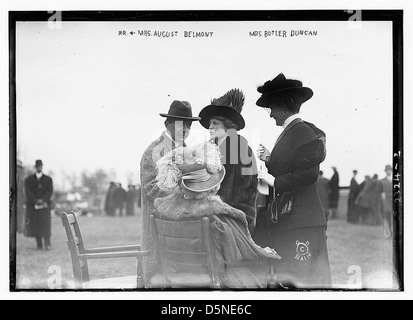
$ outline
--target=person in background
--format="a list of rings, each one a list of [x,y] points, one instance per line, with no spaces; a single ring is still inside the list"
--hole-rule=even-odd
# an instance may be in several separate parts
[[[137,194],[137,205],[139,209],[142,207],[142,190],[141,185],[138,185],[136,192]]]
[[[115,214],[115,216],[122,217],[123,215],[124,204],[126,199],[126,192],[123,188],[121,183],[118,183],[114,193]]]
[[[366,176],[366,180],[363,188],[356,200],[356,203],[359,207],[362,223],[363,225],[376,226],[381,223],[379,217],[381,210],[382,202],[380,189],[381,191],[380,183],[378,180],[378,176],[374,174],[374,177]]]
[[[386,177],[380,181],[382,185],[381,191],[382,195],[383,203],[383,211],[382,209],[383,217],[383,226],[384,236],[388,239],[392,237],[393,233],[393,169],[391,165],[386,165],[385,169]]]
[[[136,188],[134,185],[128,185],[128,190],[126,193],[126,215],[129,216],[134,216],[135,214],[135,208],[137,195]]]
[[[332,167],[333,171],[334,171],[333,175],[330,180],[330,197],[329,202],[330,214],[330,218],[335,220],[338,216],[339,195],[340,190],[339,185],[339,175],[336,167]]]
[[[114,194],[116,189],[116,185],[115,182],[111,181],[110,184],[109,188],[106,195],[105,201],[105,205],[104,209],[106,213],[107,216],[111,216],[111,217],[115,215],[115,211]]]
[[[26,204],[26,211],[25,224],[26,228],[25,233],[25,237],[35,237],[37,244],[37,250],[43,250],[43,239],[44,241],[44,249],[48,251],[51,250],[51,213],[50,208],[51,198],[53,194],[53,179],[43,173],[43,164],[42,160],[37,160],[35,163],[35,174],[31,175],[25,179],[24,189],[27,201]]]
[[[324,177],[324,175],[323,171],[320,171],[319,177],[316,183],[317,191],[322,205],[326,215],[328,218],[329,200],[329,194],[330,190],[329,181],[328,179]]]
[[[353,171],[353,176],[351,180],[350,187],[348,202],[348,210],[347,219],[348,223],[354,224],[358,224],[359,220],[358,212],[357,212],[355,203],[358,195],[360,191],[360,187],[356,179],[358,173],[357,169]]]
[[[376,203],[376,207],[374,209],[374,222],[373,222],[375,226],[383,225],[383,216],[382,214],[383,210],[382,191],[383,189],[382,184],[379,180],[379,178],[378,174],[374,174],[373,178],[373,182],[374,186],[373,191],[374,202]]]
[[[160,189],[157,184],[157,169],[156,164],[158,160],[176,148],[186,146],[185,142],[190,133],[193,122],[201,120],[200,118],[192,116],[192,108],[189,102],[174,100],[171,105],[168,114],[161,113],[160,116],[166,118],[165,123],[165,132],[148,147],[144,153],[141,162],[140,167],[142,191],[142,220],[141,227],[142,233],[141,242],[142,250],[147,250],[152,253],[143,260],[143,269],[145,281],[149,286],[153,285],[152,280],[159,274],[158,263],[158,253],[156,252],[154,236],[152,227],[150,223],[150,217],[153,213],[155,209],[154,204],[155,199],[166,197],[169,193]]]

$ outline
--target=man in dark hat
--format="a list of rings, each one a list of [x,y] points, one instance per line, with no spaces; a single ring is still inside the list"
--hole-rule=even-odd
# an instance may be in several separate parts
[[[286,78],[282,73],[274,79],[269,81],[257,89],[263,95],[257,102],[258,106],[269,109],[271,117],[275,119],[277,126],[282,126],[284,130],[279,137],[271,154],[265,147],[260,146],[258,153],[259,159],[265,162],[269,173],[259,173],[258,178],[263,180],[272,187],[271,192],[273,199],[269,206],[267,214],[270,215],[272,224],[268,232],[268,246],[273,247],[282,257],[278,270],[298,287],[313,288],[327,288],[331,286],[331,275],[327,248],[326,233],[327,223],[323,208],[317,193],[316,182],[319,176],[320,164],[325,158],[325,134],[314,125],[303,121],[298,113],[303,103],[310,99],[313,95],[313,91],[309,88],[304,87],[300,81]]]
[[[150,224],[150,216],[155,209],[154,204],[155,199],[165,197],[168,193],[159,189],[156,178],[157,174],[156,164],[158,160],[173,150],[179,147],[186,146],[185,141],[188,137],[191,129],[192,123],[201,119],[197,117],[193,117],[191,104],[186,101],[173,101],[167,114],[162,113],[160,116],[166,118],[165,123],[165,132],[147,148],[142,158],[140,167],[141,177],[142,199],[142,238],[141,243],[143,250],[149,250],[152,254],[144,260],[143,266],[145,281],[150,284],[150,279],[148,279],[148,271],[157,266],[157,254],[155,251],[155,242],[153,238],[153,231]]]
[[[37,160],[35,163],[35,174],[31,175],[25,179],[25,192],[27,201],[26,204],[26,214],[25,223],[26,229],[24,234],[28,237],[34,237],[37,242],[37,249],[42,250],[43,248],[43,239],[44,241],[44,248],[47,250],[51,250],[51,243],[50,239],[51,235],[51,223],[50,202],[53,192],[53,182],[51,178],[43,174],[43,164],[41,160]]]

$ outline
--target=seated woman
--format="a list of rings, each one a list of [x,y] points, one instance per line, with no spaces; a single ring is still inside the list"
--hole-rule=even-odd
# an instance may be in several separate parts
[[[223,202],[220,197],[216,195],[225,176],[225,169],[221,162],[221,156],[217,146],[210,143],[198,145],[192,148],[180,148],[176,149],[157,162],[158,173],[158,187],[166,191],[173,189],[174,193],[166,197],[155,200],[156,214],[158,218],[177,221],[182,220],[198,220],[208,217],[211,222],[212,234],[215,246],[216,260],[220,267],[220,281],[223,288],[258,288],[266,286],[266,276],[269,270],[269,259],[281,259],[273,250],[268,248],[264,249],[255,244],[249,231],[245,213]]]
[[[202,109],[199,116],[201,118],[200,123],[205,129],[209,130],[211,141],[219,147],[222,157],[222,163],[225,168],[226,174],[218,194],[223,201],[231,206],[244,212],[246,216],[250,232],[253,232],[256,225],[257,212],[256,208],[258,192],[257,187],[258,183],[257,176],[258,173],[256,160],[253,152],[246,138],[237,132],[245,128],[246,123],[241,113],[244,106],[245,97],[242,91],[238,89],[232,89],[221,97],[216,99],[212,99],[211,104]]]

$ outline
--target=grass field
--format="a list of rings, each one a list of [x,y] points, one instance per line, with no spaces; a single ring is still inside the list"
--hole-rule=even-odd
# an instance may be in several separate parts
[[[360,275],[364,288],[387,289],[392,288],[392,248],[391,241],[384,240],[381,227],[352,226],[341,220],[329,222],[328,237],[328,242],[331,268],[334,287],[348,288],[349,280],[352,284]],[[17,289],[45,289],[54,288],[55,283],[55,277],[61,274],[62,288],[69,288],[73,279],[70,254],[66,244],[66,236],[59,217],[54,217],[52,222],[53,230],[52,242],[53,250],[49,252],[35,250],[35,240],[25,238],[21,235],[17,235]],[[79,220],[86,247],[96,247],[135,244],[140,243],[140,216],[122,218],[96,217],[90,218],[80,216]],[[136,274],[136,261],[132,259],[121,259],[123,260],[94,261],[89,264],[92,279],[130,275]]]

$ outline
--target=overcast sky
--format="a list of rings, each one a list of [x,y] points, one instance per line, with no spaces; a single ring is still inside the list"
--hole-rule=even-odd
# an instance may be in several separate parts
[[[148,145],[162,133],[164,119],[158,115],[162,112],[166,113],[173,99],[191,102],[195,115],[213,99],[233,88],[244,90],[246,102],[242,113],[246,121],[246,129],[241,132],[249,141],[254,151],[261,142],[271,150],[281,130],[262,108],[254,104],[260,96],[256,89],[259,85],[283,72],[287,78],[299,79],[314,91],[314,97],[302,106],[302,117],[327,133],[327,158],[322,165],[327,177],[332,176],[331,166],[337,166],[341,176],[341,185],[349,185],[352,169],[359,169],[361,181],[366,174],[383,176],[384,166],[392,162],[392,31],[390,22],[364,22],[361,29],[353,28],[346,22],[233,22],[125,23],[101,22],[63,23],[62,29],[49,29],[47,23],[17,23],[17,126],[19,155],[26,166],[32,166],[37,158],[43,159],[46,171],[52,170],[59,186],[62,171],[79,172],[84,169],[92,170],[100,168],[116,172],[118,181],[125,183],[130,172],[137,183],[141,156]],[[137,35],[119,36],[119,31],[150,30],[153,36],[154,31],[178,31],[178,36],[172,38],[142,37]],[[250,31],[286,30],[288,37],[250,37]],[[208,133],[197,123],[193,128],[188,143],[193,144],[205,138]],[[183,31],[197,31],[214,32],[210,38],[186,38]],[[316,36],[291,37],[291,30],[309,30],[318,32]]]

